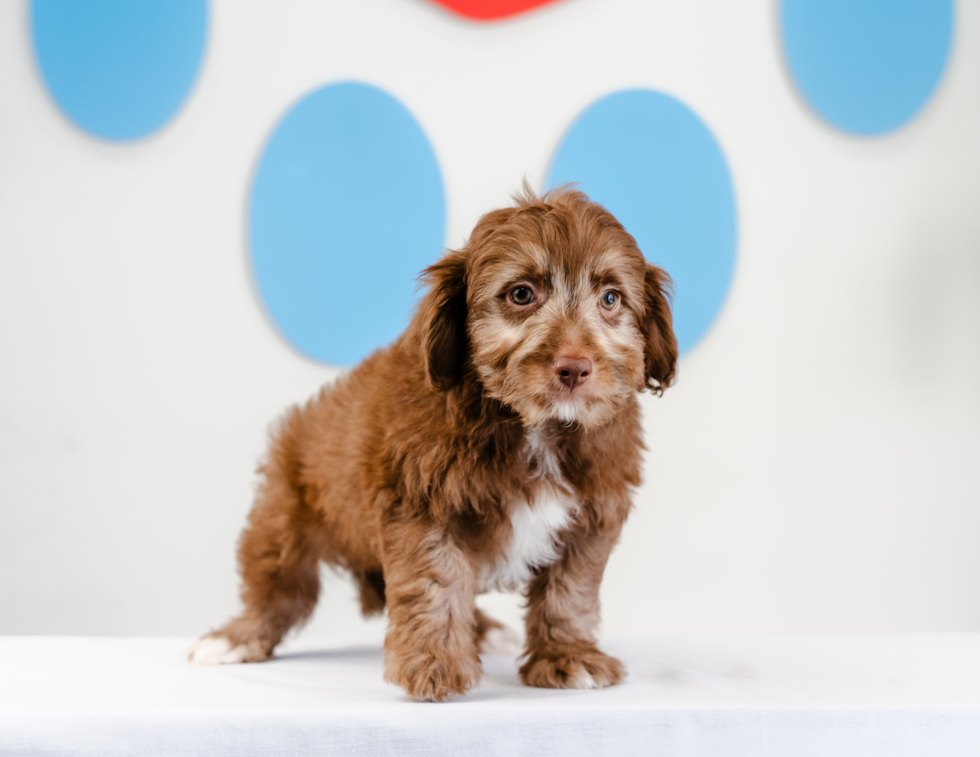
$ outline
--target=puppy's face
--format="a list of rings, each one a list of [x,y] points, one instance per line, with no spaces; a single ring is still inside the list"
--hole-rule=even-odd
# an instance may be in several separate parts
[[[518,207],[492,213],[481,219],[467,248],[450,254],[430,270],[434,295],[442,284],[443,311],[455,311],[455,338],[464,342],[450,351],[476,371],[486,394],[510,406],[529,427],[551,419],[592,428],[609,420],[634,392],[649,386],[659,390],[671,381],[676,360],[676,349],[664,287],[667,275],[646,263],[635,243],[610,214],[578,193],[565,190],[539,200],[520,200]],[[455,270],[452,292],[446,288],[448,267]],[[434,355],[436,364],[446,355]]]
[[[469,332],[472,362],[488,394],[513,408],[531,426],[550,418],[592,426],[605,421],[624,400],[643,386],[644,340],[639,324],[644,312],[644,260],[633,250],[616,245],[568,245],[561,249],[548,249],[540,239],[506,238],[479,252],[469,280]]]

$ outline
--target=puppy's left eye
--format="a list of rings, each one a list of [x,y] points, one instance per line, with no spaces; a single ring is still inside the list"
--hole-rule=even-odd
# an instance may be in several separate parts
[[[608,290],[600,295],[600,304],[603,309],[610,310],[615,309],[618,304],[621,296],[616,292],[612,290]]]
[[[528,286],[518,286],[510,291],[510,298],[513,303],[519,306],[525,306],[534,302],[534,293]]]

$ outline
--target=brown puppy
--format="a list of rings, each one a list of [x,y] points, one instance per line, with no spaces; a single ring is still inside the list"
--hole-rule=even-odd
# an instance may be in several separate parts
[[[673,379],[677,355],[663,271],[646,263],[634,240],[609,213],[577,191],[558,189],[539,199],[526,190],[513,207],[491,212],[479,221],[466,248],[450,252],[422,274],[429,288],[406,332],[302,407],[289,410],[274,435],[261,488],[238,546],[244,613],[199,642],[190,659],[203,663],[266,661],[287,631],[310,616],[319,595],[319,561],[347,569],[358,582],[363,613],[388,612],[385,658],[386,678],[418,700],[444,701],[473,687],[481,676],[480,647],[489,629],[500,626],[475,609],[475,595],[493,588],[524,589],[527,601],[525,661],[519,672],[526,685],[585,689],[616,684],[624,674],[620,662],[597,650],[598,591],[605,564],[629,510],[631,489],[640,483],[641,432],[635,392],[648,388],[661,392]]]

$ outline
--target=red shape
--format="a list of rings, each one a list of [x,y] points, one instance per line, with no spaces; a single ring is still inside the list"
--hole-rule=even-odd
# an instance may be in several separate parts
[[[430,0],[433,2],[471,20],[484,21],[497,20],[525,12],[543,5],[559,1],[557,0]]]

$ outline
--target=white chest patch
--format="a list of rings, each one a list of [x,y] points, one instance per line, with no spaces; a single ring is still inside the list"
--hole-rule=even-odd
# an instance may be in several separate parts
[[[553,451],[540,437],[529,435],[527,452],[536,488],[533,504],[523,502],[514,504],[510,509],[511,536],[504,553],[496,562],[484,566],[479,579],[480,590],[517,588],[529,581],[535,569],[553,563],[560,555],[560,546],[556,540],[558,533],[568,525],[572,516],[578,508],[578,504],[560,473],[560,467]]]

